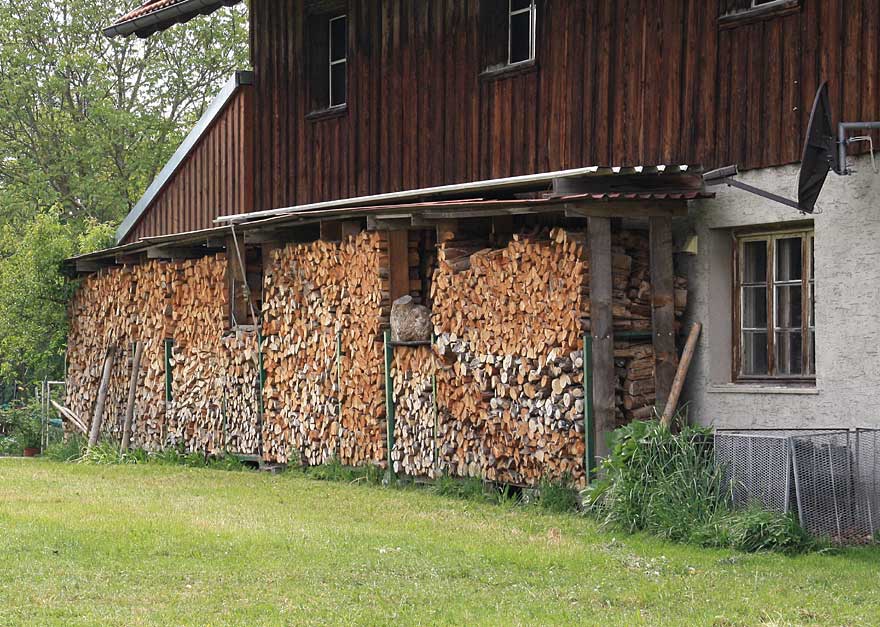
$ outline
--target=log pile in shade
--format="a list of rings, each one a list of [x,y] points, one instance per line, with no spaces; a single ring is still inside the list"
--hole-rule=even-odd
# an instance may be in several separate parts
[[[261,456],[265,462],[316,465],[336,459],[349,466],[392,464],[394,471],[415,477],[460,476],[524,485],[565,477],[583,484],[585,470],[583,334],[590,330],[590,255],[584,233],[540,228],[496,241],[443,234],[436,250],[421,234],[410,233],[408,253],[410,295],[431,306],[434,346],[396,346],[392,362],[394,407],[393,449],[388,453],[383,335],[392,307],[388,233],[362,232],[337,242],[290,243],[264,257],[261,327],[228,328],[227,258],[222,254],[186,261],[151,261],[138,266],[109,269],[85,279],[72,302],[67,407],[88,424],[93,414],[105,355],[111,345],[118,351],[109,386],[104,435],[118,439],[125,410],[133,342],[145,342],[137,390],[132,445],[154,451],[169,447],[214,454],[225,452]],[[648,237],[641,231],[616,231],[612,245],[614,330],[618,333],[651,331],[651,296]],[[655,357],[650,340],[620,336],[615,343],[618,422],[650,417],[653,411]],[[676,312],[681,315],[687,300],[687,281],[676,277]],[[165,338],[173,339],[170,376],[166,378]]]

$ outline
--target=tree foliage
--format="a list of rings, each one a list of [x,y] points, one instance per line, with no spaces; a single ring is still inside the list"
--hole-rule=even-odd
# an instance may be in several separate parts
[[[0,28],[4,34],[0,47],[0,377],[5,382],[60,375],[66,329],[64,302],[70,288],[58,272],[60,259],[108,245],[115,227],[133,206],[224,81],[236,70],[247,66],[247,22],[243,7],[226,9],[145,39],[106,39],[100,30],[131,8],[131,0],[0,0]]]

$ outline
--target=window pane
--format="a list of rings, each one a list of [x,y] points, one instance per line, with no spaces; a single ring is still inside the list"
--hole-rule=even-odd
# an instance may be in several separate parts
[[[790,238],[780,239],[776,241],[776,281],[783,281],[800,280],[803,276],[802,271],[803,267],[801,238]]]
[[[742,287],[743,312],[742,328],[767,329],[767,289],[763,286],[758,287]]]
[[[330,22],[330,60],[333,61],[346,58],[347,40],[346,29],[346,17],[341,17]]]
[[[763,331],[758,332],[746,331],[743,334],[742,374],[747,376],[764,375],[768,375],[767,344],[767,333]]]
[[[531,57],[531,16],[529,11],[511,16],[510,31],[510,62],[515,63],[529,60]]]
[[[330,106],[338,106],[346,103],[346,99],[347,63],[342,63],[331,66],[331,93]]]
[[[801,332],[780,331],[776,333],[775,340],[776,374],[781,376],[788,375],[800,375],[802,372],[802,336]]]
[[[776,286],[776,327],[780,328],[797,329],[801,329],[802,323],[802,288],[799,284],[792,286]]]
[[[524,9],[529,8],[532,0],[510,0],[510,8],[511,12],[513,12]]]
[[[766,283],[767,273],[767,245],[766,241],[752,241],[744,243],[743,250],[743,283]]]

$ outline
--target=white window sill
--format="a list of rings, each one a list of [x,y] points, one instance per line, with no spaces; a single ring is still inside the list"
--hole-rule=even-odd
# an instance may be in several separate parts
[[[759,384],[731,384],[716,384],[708,387],[707,392],[711,394],[767,394],[790,395],[818,395],[820,392],[817,387],[797,386],[765,385]]]

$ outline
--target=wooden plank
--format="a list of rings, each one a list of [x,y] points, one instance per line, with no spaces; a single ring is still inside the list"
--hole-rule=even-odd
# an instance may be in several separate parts
[[[395,230],[388,233],[388,248],[390,268],[390,289],[392,302],[410,293],[409,285],[408,230]]]
[[[667,217],[654,217],[649,219],[650,229],[650,249],[651,281],[653,290],[652,303],[652,317],[656,366],[656,400],[658,408],[665,408],[676,373],[677,363],[674,329],[675,318],[672,219]]]
[[[588,235],[590,251],[591,275],[590,281],[592,349],[594,421],[595,429],[596,455],[601,458],[607,456],[608,452],[607,436],[614,430],[616,410],[615,399],[616,377],[614,362],[614,339],[612,309],[613,287],[611,244],[611,222],[609,218],[592,218],[588,219]]]
[[[98,392],[96,404],[88,441],[88,448],[90,449],[96,445],[99,439],[102,425],[110,378],[115,360],[116,356],[116,347],[111,345],[108,349],[104,360],[102,377]]]
[[[132,361],[129,385],[129,389],[120,448],[121,453],[127,452],[130,447],[131,436],[135,410],[136,400],[140,370],[140,364],[144,349],[144,342],[139,340],[136,344]]]

